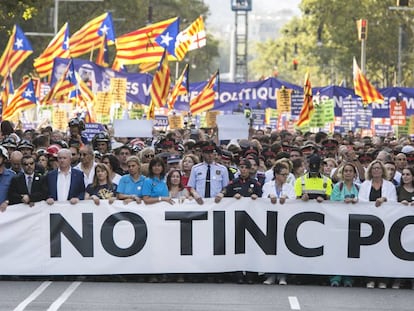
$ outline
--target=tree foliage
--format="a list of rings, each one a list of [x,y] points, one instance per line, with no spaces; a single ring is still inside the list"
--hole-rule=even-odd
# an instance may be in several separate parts
[[[412,11],[393,10],[389,8],[395,5],[395,0],[350,0],[346,1],[338,0],[302,0],[300,7],[302,13],[301,17],[292,19],[282,30],[279,38],[258,45],[259,58],[250,64],[253,71],[258,75],[270,75],[276,65],[280,77],[297,83],[302,80],[305,73],[309,68],[314,85],[338,84],[345,81],[348,86],[352,86],[352,60],[355,56],[360,65],[361,59],[361,44],[358,40],[356,21],[360,19],[368,19],[368,37],[366,41],[366,73],[371,82],[381,87],[393,85],[397,70],[398,46],[398,30],[400,25],[404,28],[402,59],[403,84],[408,85],[412,84],[413,59],[410,55],[413,49],[413,45],[408,44],[413,35],[409,22],[413,15]],[[295,57],[299,63],[297,72],[293,70],[292,62]],[[297,45],[297,54],[293,53],[295,44]]]

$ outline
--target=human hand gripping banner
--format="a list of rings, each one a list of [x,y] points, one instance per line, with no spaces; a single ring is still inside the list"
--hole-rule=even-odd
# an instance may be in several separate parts
[[[411,207],[406,207],[396,203],[386,203],[380,208],[375,208],[373,203],[359,203],[351,206],[346,204],[329,202],[319,203],[295,201],[273,205],[267,199],[261,198],[253,201],[249,198],[233,199],[228,197],[217,204],[208,198],[201,206],[192,201],[177,202],[172,206],[164,202],[150,206],[132,203],[124,205],[122,201],[115,201],[111,206],[104,200],[98,207],[91,201],[83,201],[75,205],[58,201],[51,207],[42,201],[31,208],[22,204],[9,206],[0,218],[0,246],[4,251],[0,259],[0,274],[5,275],[78,275],[168,273],[194,273],[240,271],[272,272],[298,274],[343,275],[414,278],[414,218]]]

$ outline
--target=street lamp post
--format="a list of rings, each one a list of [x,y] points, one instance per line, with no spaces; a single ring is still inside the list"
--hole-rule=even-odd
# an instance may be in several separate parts
[[[59,6],[59,2],[102,2],[105,0],[55,0],[54,3],[54,34],[57,34],[58,30],[58,18]]]

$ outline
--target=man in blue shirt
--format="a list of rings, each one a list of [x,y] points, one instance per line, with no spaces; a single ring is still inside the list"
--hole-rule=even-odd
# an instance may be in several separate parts
[[[8,192],[9,187],[12,179],[15,175],[15,173],[11,170],[6,168],[5,166],[5,162],[9,159],[8,152],[6,148],[2,146],[0,146],[0,211],[4,212],[7,208],[9,201],[7,200]]]

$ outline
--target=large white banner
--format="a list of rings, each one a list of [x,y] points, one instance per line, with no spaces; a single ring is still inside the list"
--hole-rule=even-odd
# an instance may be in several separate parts
[[[280,205],[273,205],[266,199],[252,200],[248,198],[241,199],[224,199],[217,205],[210,198],[201,206],[193,202],[176,203],[172,206],[166,203],[148,205],[132,203],[124,205],[120,200],[111,205],[103,200],[98,207],[90,201],[72,205],[68,203],[56,203],[50,207],[42,201],[31,208],[22,204],[8,207],[7,211],[0,215],[0,275],[70,275],[208,272],[248,271],[285,273],[398,277],[414,277],[414,208],[388,203],[377,209],[373,203],[359,203],[355,205],[328,202],[320,203],[295,201]]]

